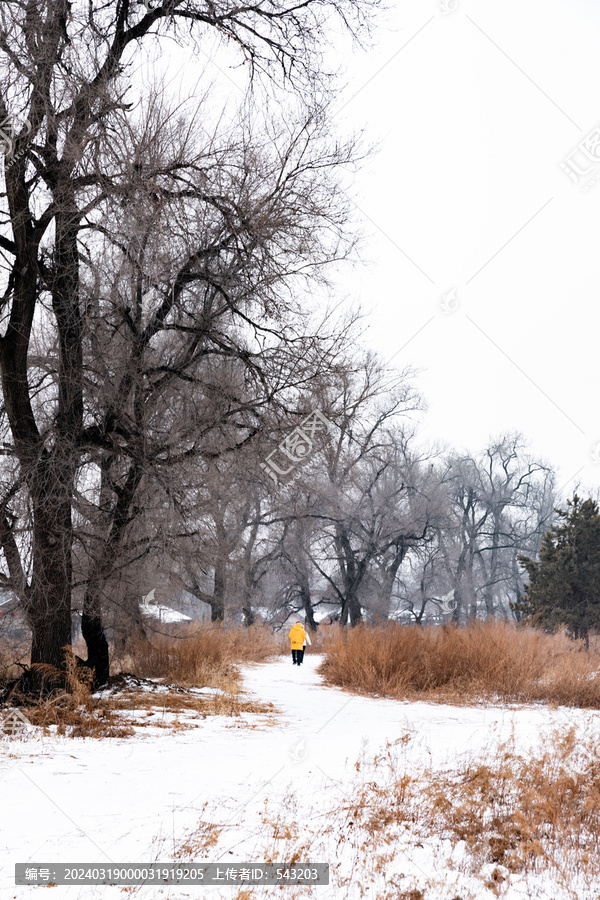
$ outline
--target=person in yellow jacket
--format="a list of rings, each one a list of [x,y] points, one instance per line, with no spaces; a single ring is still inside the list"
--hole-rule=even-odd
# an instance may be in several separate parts
[[[295,665],[301,665],[303,660],[304,648],[308,640],[309,645],[310,641],[301,623],[298,620],[289,632],[289,638],[291,642],[291,648],[293,663]]]

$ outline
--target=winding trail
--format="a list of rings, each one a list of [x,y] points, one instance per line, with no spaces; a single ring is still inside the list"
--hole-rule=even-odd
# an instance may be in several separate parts
[[[0,740],[0,898],[30,898],[30,888],[14,886],[14,862],[135,863],[172,860],[176,849],[201,820],[218,821],[227,842],[222,858],[238,862],[253,859],[260,840],[260,813],[266,801],[283,804],[293,791],[305,799],[307,812],[341,800],[355,772],[354,763],[362,752],[371,756],[387,742],[411,734],[405,761],[418,772],[425,762],[436,767],[456,764],[461,754],[482,752],[514,733],[515,747],[524,749],[538,741],[542,732],[598,714],[534,707],[459,707],[364,697],[325,685],[316,670],[321,657],[308,653],[301,667],[294,667],[287,656],[243,668],[246,695],[274,703],[278,714],[198,718],[179,714],[180,728],[169,720],[140,727],[135,737],[124,739],[73,739],[35,734],[22,741]],[[124,896],[119,888],[83,888],[53,887],[53,900],[100,897],[105,900]],[[172,894],[155,894],[178,899],[187,895],[174,889]],[[144,889],[143,898],[153,897],[155,889]],[[202,898],[217,896],[205,887]],[[147,712],[139,711],[140,724]]]

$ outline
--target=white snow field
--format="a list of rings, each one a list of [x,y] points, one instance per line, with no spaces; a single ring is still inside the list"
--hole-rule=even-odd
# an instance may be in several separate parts
[[[245,692],[277,706],[278,714],[200,717],[190,713],[172,714],[124,739],[69,738],[52,733],[43,737],[36,728],[19,738],[0,739],[0,898],[34,897],[36,891],[59,900],[83,898],[230,898],[309,897],[321,900],[392,900],[397,897],[430,900],[483,900],[489,899],[599,900],[600,884],[580,883],[543,871],[523,875],[506,871],[494,890],[487,886],[494,864],[473,872],[463,844],[441,836],[397,828],[389,847],[371,847],[368,830],[353,829],[347,811],[361,784],[376,792],[386,779],[386,765],[375,766],[374,756],[396,758],[396,768],[412,775],[457,767],[465,759],[493,754],[500,741],[511,741],[515,750],[526,754],[555,729],[599,722],[600,713],[535,706],[493,706],[463,707],[363,697],[324,685],[316,671],[321,657],[307,654],[301,668],[286,657],[243,668]],[[157,886],[126,888],[115,886],[14,886],[14,863],[135,863],[187,861],[233,864],[289,861],[300,847],[298,862],[329,862],[330,885],[309,887]],[[214,845],[202,844],[214,834]]]

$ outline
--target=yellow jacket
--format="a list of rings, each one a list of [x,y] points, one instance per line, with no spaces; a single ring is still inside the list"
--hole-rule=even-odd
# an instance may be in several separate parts
[[[299,650],[303,648],[306,636],[306,633],[303,627],[300,623],[296,623],[291,629],[289,633],[289,637],[291,642],[291,649]]]

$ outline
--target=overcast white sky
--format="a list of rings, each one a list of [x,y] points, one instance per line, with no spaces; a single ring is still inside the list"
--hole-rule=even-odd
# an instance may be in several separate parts
[[[380,146],[355,180],[351,190],[367,235],[364,265],[340,280],[340,291],[360,301],[371,313],[366,340],[395,365],[422,368],[418,384],[428,403],[425,436],[476,452],[501,431],[519,430],[530,440],[532,450],[558,468],[558,484],[568,495],[577,481],[592,491],[600,487],[599,333],[600,267],[600,0],[403,0],[379,23],[373,49],[355,53],[341,41],[335,46],[349,78],[335,118],[343,130],[365,127],[367,140]],[[215,65],[227,73],[227,62],[216,53]],[[570,178],[563,167],[571,162],[575,173]],[[244,82],[231,68],[227,78]]]
[[[351,285],[373,313],[368,340],[388,359],[425,368],[418,382],[430,406],[426,421],[428,434],[461,448],[482,449],[490,434],[517,428],[531,440],[532,449],[557,466],[560,486],[581,482],[592,489],[600,485],[599,335],[600,265],[600,0],[508,0],[493,3],[486,0],[406,0],[387,16],[390,27],[378,29],[376,49],[349,59],[351,81],[339,116],[345,124],[365,124],[368,138],[380,141],[380,149],[355,182],[355,199],[368,226],[370,264]],[[559,165],[570,160],[578,170],[591,170],[577,185]],[[590,135],[588,157],[575,148]]]

